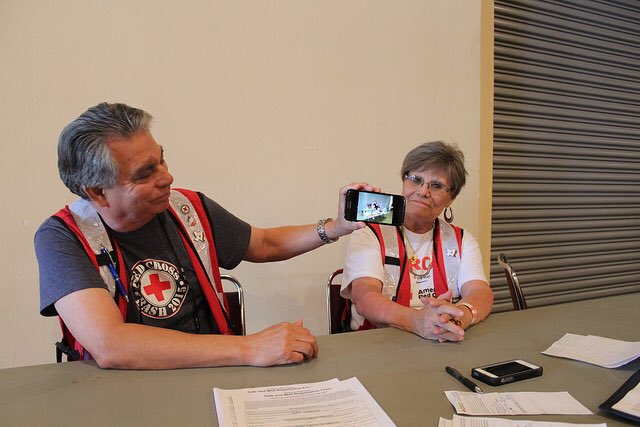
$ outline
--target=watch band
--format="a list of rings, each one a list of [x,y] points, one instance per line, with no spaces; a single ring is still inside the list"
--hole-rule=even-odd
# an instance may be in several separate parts
[[[326,219],[322,219],[317,222],[317,231],[318,235],[322,241],[326,244],[330,244],[335,242],[339,239],[338,238],[334,239],[329,238],[326,233],[325,229],[325,225],[328,221],[332,220],[332,218],[328,218]]]
[[[466,307],[470,310],[472,317],[470,325],[471,324],[475,324],[477,321],[478,316],[478,312],[476,308],[471,304],[466,302],[460,302],[455,305],[461,305]]]

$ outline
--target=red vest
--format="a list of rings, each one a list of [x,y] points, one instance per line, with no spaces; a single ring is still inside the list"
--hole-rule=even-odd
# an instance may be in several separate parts
[[[367,224],[377,238],[380,244],[382,261],[385,269],[394,280],[395,291],[391,295],[391,299],[397,303],[409,307],[411,302],[411,291],[410,260],[406,253],[404,239],[399,227],[395,227],[376,224]],[[448,282],[457,278],[457,271],[462,254],[462,240],[464,229],[448,224],[441,224],[440,219],[435,220],[433,235],[433,248],[434,260],[433,277],[436,296],[446,293],[449,288]],[[457,255],[445,257],[443,246],[457,244]],[[378,328],[366,319],[358,330],[373,329]],[[447,227],[445,231],[448,237],[443,238],[443,232],[442,227]],[[457,263],[450,263],[449,259],[457,258]],[[383,283],[383,287],[389,285]],[[448,243],[443,244],[444,240]]]
[[[231,334],[227,320],[228,305],[224,296],[211,225],[198,192],[182,189],[172,189],[169,212],[176,220],[175,223],[180,225],[178,230],[183,244],[188,254],[204,295],[210,308],[219,331],[223,334]],[[66,206],[54,215],[62,220],[71,231],[75,234],[85,250],[94,266],[99,270],[120,310],[123,320],[127,321],[127,302],[115,289],[113,278],[104,264],[99,262],[101,255],[96,249],[96,241],[98,241],[116,254],[119,275],[125,288],[128,289],[127,273],[122,254],[117,242],[110,240],[91,205],[86,200],[78,200],[72,207]],[[91,359],[90,355],[75,338],[68,329],[61,318],[59,318],[63,336],[62,345],[78,352],[79,359]],[[85,221],[80,215],[90,215],[94,213],[96,220]],[[76,360],[71,355],[68,360]]]

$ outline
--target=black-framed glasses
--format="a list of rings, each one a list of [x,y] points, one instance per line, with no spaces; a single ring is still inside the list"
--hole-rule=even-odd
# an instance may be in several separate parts
[[[406,181],[411,185],[416,188],[426,186],[432,194],[439,195],[452,191],[452,188],[445,185],[438,181],[432,181],[426,182],[422,177],[415,175],[411,175],[405,174],[404,181]]]

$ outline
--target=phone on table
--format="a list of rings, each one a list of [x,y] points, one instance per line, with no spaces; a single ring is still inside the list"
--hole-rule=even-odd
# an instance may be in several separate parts
[[[530,362],[519,359],[506,361],[478,367],[472,369],[472,376],[490,385],[496,386],[539,376],[543,374],[543,368]]]
[[[346,194],[346,199],[344,217],[350,221],[359,221],[389,225],[399,226],[403,224],[405,211],[405,198],[400,195],[363,191],[350,189]]]

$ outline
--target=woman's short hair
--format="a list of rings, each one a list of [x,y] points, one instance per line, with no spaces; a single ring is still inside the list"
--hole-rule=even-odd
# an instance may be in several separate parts
[[[90,108],[66,126],[61,133],[58,142],[58,167],[60,176],[64,184],[75,194],[83,198],[89,199],[84,189],[89,187],[110,188],[116,184],[119,173],[119,168],[107,143],[114,138],[130,138],[139,131],[148,131],[153,117],[145,111],[120,103],[102,103]]]
[[[413,149],[406,155],[402,165],[401,174],[402,179],[411,172],[415,172],[432,171],[439,174],[445,174],[450,182],[452,197],[456,197],[465,184],[467,172],[464,165],[464,154],[453,144],[449,144],[442,141],[434,141],[421,144]]]

